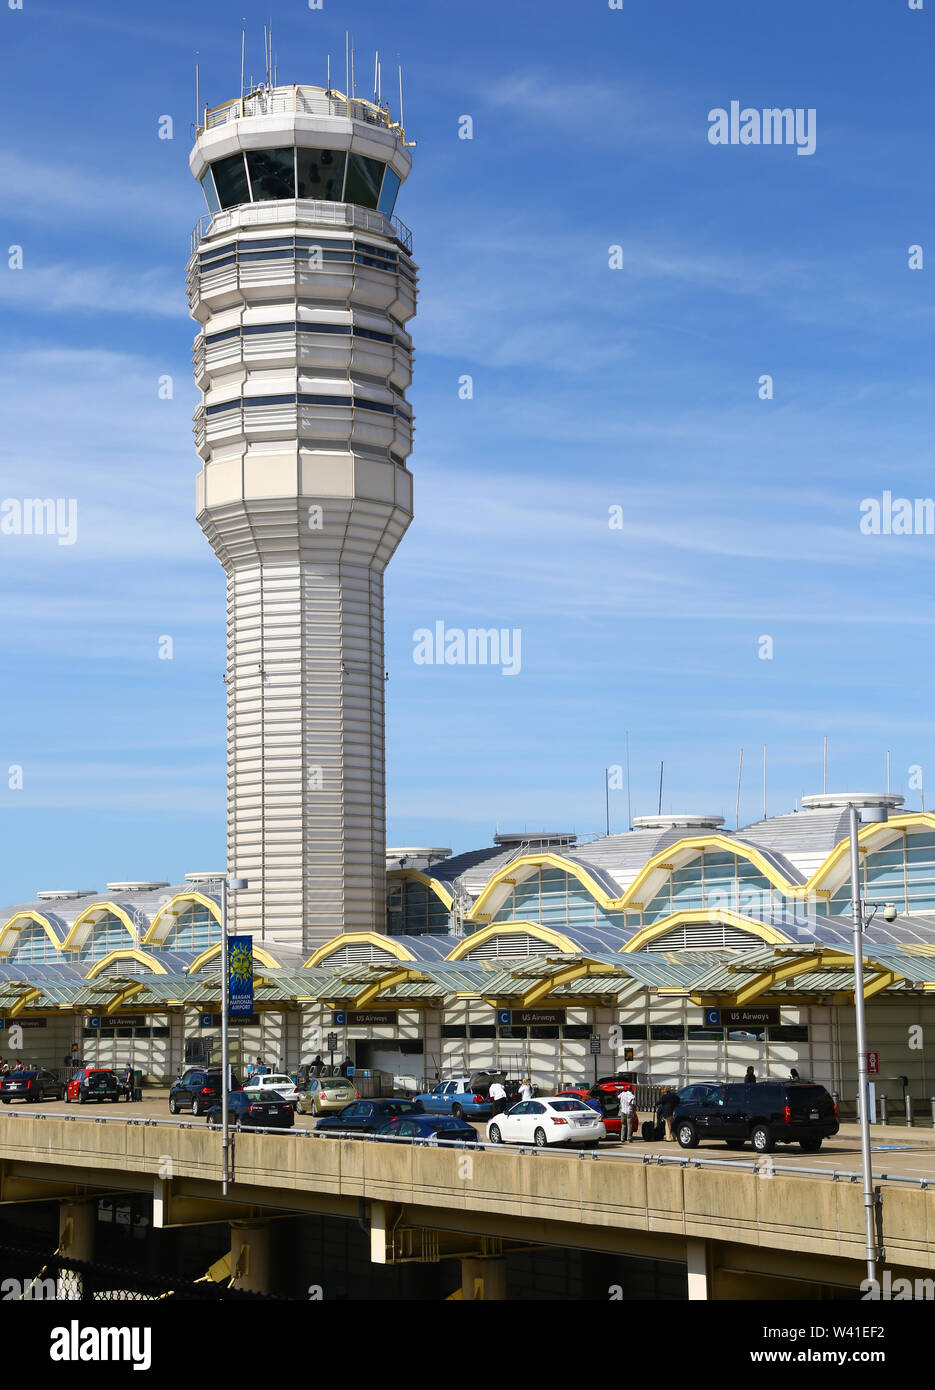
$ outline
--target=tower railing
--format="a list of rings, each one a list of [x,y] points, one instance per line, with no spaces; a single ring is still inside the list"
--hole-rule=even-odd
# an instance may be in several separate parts
[[[413,243],[411,230],[401,219],[351,204],[297,199],[244,204],[212,214],[206,212],[196,222],[191,235],[191,254],[195,252],[202,239],[209,233],[216,235],[246,227],[282,223],[358,228],[393,239],[411,256]]]
[[[363,98],[349,97],[335,89],[330,90],[294,85],[290,87],[260,88],[213,108],[205,108],[204,121],[198,128],[197,135],[201,136],[205,131],[241,119],[260,116],[304,114],[334,116],[362,121],[396,132],[405,146],[405,133],[399,122],[392,120],[389,110]]]

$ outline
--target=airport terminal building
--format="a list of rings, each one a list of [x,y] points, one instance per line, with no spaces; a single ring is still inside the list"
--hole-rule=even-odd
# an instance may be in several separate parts
[[[383,931],[340,930],[310,951],[255,935],[255,1016],[232,1031],[233,1057],[293,1068],[334,1047],[335,1058],[428,1082],[455,1070],[497,1066],[546,1088],[613,1071],[635,1071],[658,1083],[741,1076],[751,1064],[759,1077],[787,1075],[791,1066],[847,1098],[856,1088],[847,807],[854,795],[806,798],[802,809],[727,832],[714,816],[639,817],[629,832],[579,842],[574,834],[498,835],[491,846],[452,857],[446,849],[413,847],[388,851]],[[45,892],[0,912],[0,1056],[7,1029],[21,1024],[30,1060],[58,1066],[76,1043],[82,1060],[108,1066],[131,1060],[153,1080],[174,1076],[185,1063],[219,1056],[220,876],[195,873],[181,883],[110,883],[104,891]],[[859,832],[865,904],[895,906],[894,922],[875,913],[864,935],[869,1046],[878,1056],[881,1088],[898,1098],[903,1076],[919,1101],[933,1090],[934,1075],[926,1071],[926,1033],[935,1036],[935,815],[902,811],[900,796],[861,797],[866,806],[886,806],[889,818]]]

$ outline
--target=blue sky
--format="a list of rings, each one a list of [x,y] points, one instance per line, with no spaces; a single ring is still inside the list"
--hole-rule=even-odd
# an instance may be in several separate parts
[[[375,48],[405,65],[407,129],[419,146],[396,210],[413,230],[421,280],[414,380],[416,519],[387,572],[388,842],[472,847],[502,828],[601,830],[604,766],[622,764],[629,729],[634,814],[655,811],[659,760],[665,760],[665,809],[733,814],[738,751],[746,750],[742,821],[760,814],[762,744],[769,745],[769,812],[821,788],[822,736],[830,738],[830,787],[879,789],[890,748],[894,786],[918,806],[909,768],[924,767],[935,803],[931,566],[935,536],[862,535],[863,498],[932,496],[932,263],[910,271],[909,246],[930,250],[932,114],[929,100],[935,3],[918,12],[897,0],[787,0],[781,7],[674,0],[575,1],[340,3],[136,3],[24,0],[21,12],[0,8],[4,100],[0,261],[0,496],[76,498],[78,540],[0,534],[0,802],[4,851],[0,901],[15,902],[45,887],[102,887],[107,879],[168,878],[224,861],[224,597],[222,572],[194,519],[193,387],[185,283],[190,230],[204,203],[188,169],[197,49],[203,99],[215,105],[239,91],[240,16],[248,17],[248,70],[262,67],[262,25],[271,14],[281,82],[324,82],[327,52],[342,72],[345,28],[357,41],[359,89],[366,88]],[[521,629],[523,671],[415,664],[413,632],[435,625]],[[708,110],[740,105],[815,108],[817,149],[709,144]],[[626,828],[626,793],[613,792],[612,825]],[[6,270],[7,246],[23,246],[23,269]],[[458,140],[460,116],[473,117],[474,140]],[[762,374],[774,377],[774,399],[757,398]],[[474,377],[474,400],[458,399],[462,375]],[[158,659],[161,636],[173,637],[174,659]],[[157,398],[164,374],[174,378],[173,400]],[[609,247],[622,247],[622,269],[609,268]],[[176,138],[156,138],[167,113]]]

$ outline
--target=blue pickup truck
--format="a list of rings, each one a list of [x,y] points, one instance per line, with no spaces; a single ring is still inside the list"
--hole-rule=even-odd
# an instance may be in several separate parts
[[[432,1114],[449,1114],[458,1118],[477,1119],[489,1118],[492,1114],[493,1105],[488,1096],[489,1086],[496,1080],[503,1081],[503,1074],[498,1072],[475,1072],[469,1075],[460,1075],[439,1082],[431,1091],[419,1094],[414,1098],[420,1102],[425,1112]]]

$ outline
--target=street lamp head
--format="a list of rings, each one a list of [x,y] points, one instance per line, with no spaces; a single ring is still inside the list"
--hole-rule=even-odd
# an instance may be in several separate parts
[[[891,904],[885,904],[883,911],[883,917],[886,922],[892,922],[896,920],[898,914],[895,905]]]

